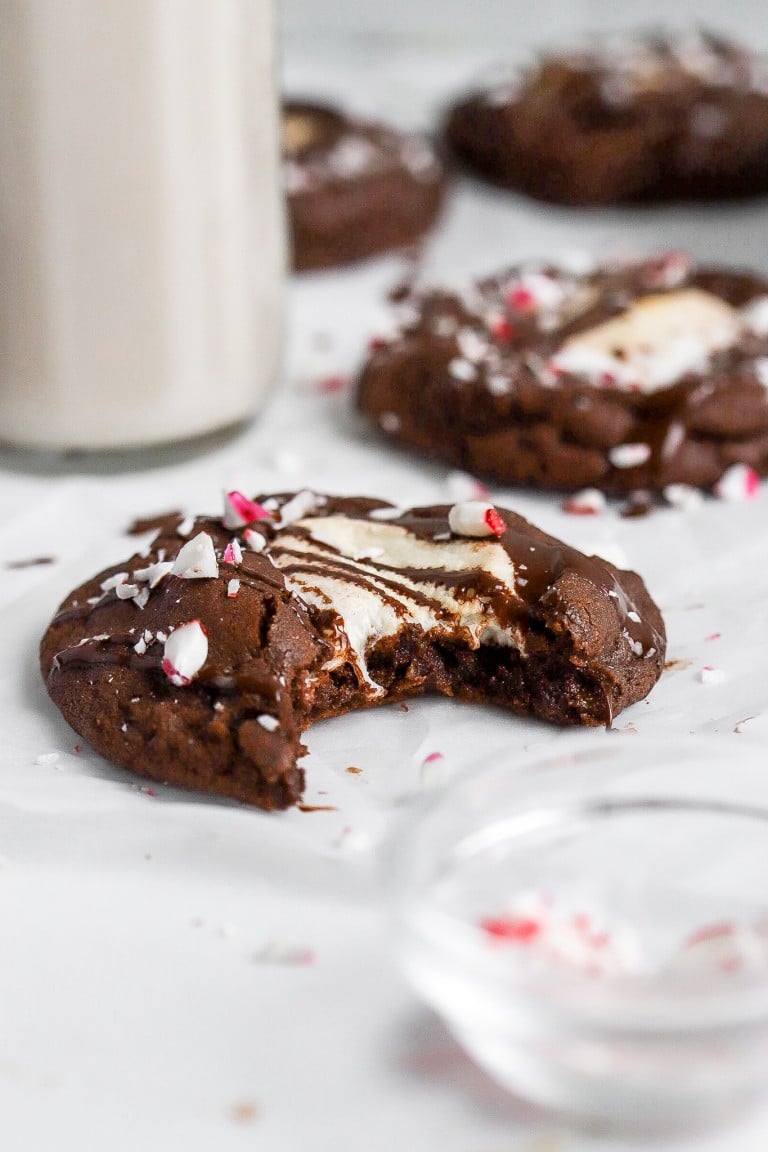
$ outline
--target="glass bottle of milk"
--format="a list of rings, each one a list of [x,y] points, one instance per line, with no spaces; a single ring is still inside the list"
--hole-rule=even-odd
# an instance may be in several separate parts
[[[254,412],[278,369],[286,243],[280,185],[273,0],[0,0],[0,441],[56,449],[101,449],[147,445],[191,437],[238,423]]]

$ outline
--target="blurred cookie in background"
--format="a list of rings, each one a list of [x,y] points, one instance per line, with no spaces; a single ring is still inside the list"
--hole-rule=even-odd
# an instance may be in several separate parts
[[[638,32],[599,38],[572,51],[543,56],[536,65],[510,74],[505,82],[475,92],[451,108],[445,131],[452,150],[485,179],[543,200],[575,205],[602,205],[622,202],[719,199],[754,195],[768,191],[768,59],[712,33],[694,30],[663,33]]]
[[[566,491],[591,487],[614,495],[642,490],[661,492],[673,484],[706,488],[721,483],[735,465],[759,475],[768,475],[768,281],[747,272],[697,267],[684,252],[670,252],[654,258],[583,267],[528,263],[465,286],[460,292],[439,288],[415,294],[398,304],[392,330],[374,339],[359,381],[358,405],[388,439],[497,482]]]
[[[444,169],[433,145],[422,135],[400,133],[380,123],[347,117],[332,107],[308,102],[290,101],[284,104],[282,132],[283,159],[294,267],[297,271],[329,268],[412,245],[422,237],[434,223],[440,207],[445,184]]]

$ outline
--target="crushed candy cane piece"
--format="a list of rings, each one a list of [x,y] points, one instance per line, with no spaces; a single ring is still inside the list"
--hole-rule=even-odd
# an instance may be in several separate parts
[[[768,294],[755,298],[743,307],[740,312],[742,325],[747,330],[758,336],[768,336]]]
[[[663,490],[664,499],[670,506],[679,510],[691,510],[702,505],[704,498],[700,490],[690,485],[681,483],[668,484]]]
[[[266,540],[263,534],[256,530],[250,529],[246,529],[243,534],[245,542],[250,551],[257,552],[263,551],[266,545]]]
[[[760,357],[753,362],[753,368],[758,381],[764,388],[768,389],[768,357]]]
[[[118,599],[123,600],[133,599],[137,596],[140,590],[137,584],[124,582],[115,586],[115,593]]]
[[[133,646],[135,652],[139,655],[144,655],[147,650],[147,642],[143,635]]]
[[[562,509],[565,513],[572,515],[596,515],[601,513],[605,510],[607,503],[606,497],[600,490],[593,488],[586,488],[572,495],[563,502]]]
[[[147,582],[151,590],[154,589],[166,576],[172,572],[174,566],[172,561],[167,561],[163,562],[158,562],[141,569],[136,569],[132,574],[133,579],[140,582]]]
[[[276,528],[284,528],[316,510],[317,506],[317,498],[314,492],[305,489],[299,492],[284,504],[279,511],[279,518],[276,524]]]
[[[232,579],[228,581],[227,592],[228,598],[234,598],[238,595],[240,588],[240,579]]]
[[[200,621],[196,619],[177,627],[165,641],[162,669],[175,686],[188,686],[206,662],[208,651],[208,640],[206,632]]]
[[[699,679],[701,683],[708,686],[721,684],[727,679],[724,670],[708,665],[704,665],[699,673]]]
[[[304,947],[292,947],[281,945],[275,942],[269,942],[252,954],[251,959],[253,963],[259,963],[283,965],[313,965],[316,960],[316,954],[312,949]]]
[[[609,451],[608,456],[614,467],[623,469],[628,468],[638,467],[647,462],[651,455],[650,445],[643,443],[627,443],[616,446]]]
[[[60,759],[60,754],[57,750],[52,752],[39,755],[35,758],[35,766],[52,766],[58,763]]]
[[[176,534],[184,538],[189,536],[194,529],[195,519],[193,516],[187,516],[176,526]]]
[[[242,561],[242,549],[238,539],[234,539],[229,542],[224,551],[222,558],[223,563],[229,564],[234,566],[239,565]]]
[[[677,287],[686,279],[692,269],[692,257],[687,252],[680,250],[671,250],[648,261],[645,266],[643,277],[646,287],[670,289]]]
[[[518,895],[512,905],[499,914],[482,917],[476,924],[492,948],[513,947],[531,958],[569,967],[590,976],[614,975],[642,971],[646,965],[637,941],[629,925],[618,923],[609,931],[600,914],[570,907],[566,903],[556,904],[545,893],[523,892]]]
[[[705,975],[712,972],[731,973],[764,970],[768,964],[768,937],[762,924],[730,923],[725,922],[706,926],[690,934],[671,958],[666,969],[676,975],[692,976]]]
[[[445,778],[447,765],[445,756],[440,751],[433,751],[426,756],[421,763],[420,774],[420,781],[422,788],[426,789],[435,787],[443,782]]]
[[[367,514],[369,519],[377,521],[387,521],[397,519],[401,517],[403,513],[403,509],[398,506],[392,506],[387,505],[371,509]]]
[[[258,724],[268,732],[275,732],[280,726],[278,719],[268,714],[262,714],[257,717]]]
[[[483,360],[488,350],[488,344],[474,329],[466,327],[459,330],[456,336],[457,345],[462,358],[467,361],[474,363],[478,363]]]
[[[760,482],[759,475],[753,468],[743,464],[734,464],[727,469],[713,487],[714,494],[720,499],[727,502],[743,502],[755,498],[759,492]]]
[[[502,917],[481,919],[479,925],[484,932],[494,939],[522,943],[527,943],[540,935],[543,930],[543,923],[533,918],[504,916]]]
[[[129,576],[128,572],[118,572],[102,581],[100,586],[103,592],[107,592],[115,589],[126,582]]]
[[[184,579],[211,578],[218,577],[219,571],[212,539],[208,533],[202,532],[182,546],[173,565],[172,571],[174,575]]]
[[[236,490],[224,492],[224,508],[223,523],[224,527],[232,529],[239,528],[269,516],[269,513],[263,505],[250,500],[240,492]]]
[[[343,391],[347,387],[348,383],[347,377],[338,373],[320,377],[314,381],[314,390],[319,394],[323,395],[332,394]]]
[[[396,413],[389,411],[385,411],[379,417],[379,425],[383,431],[389,434],[394,434],[398,432],[401,426],[401,422],[399,417]]]
[[[708,642],[715,641],[721,638],[721,632],[714,632],[705,636],[705,641]]]
[[[449,513],[449,525],[452,532],[456,535],[479,538],[503,535],[506,530],[506,523],[492,504],[479,501],[465,501],[454,504]]]
[[[448,364],[447,370],[449,375],[454,379],[459,381],[468,383],[477,379],[478,373],[477,367],[471,361],[458,357],[451,360]]]

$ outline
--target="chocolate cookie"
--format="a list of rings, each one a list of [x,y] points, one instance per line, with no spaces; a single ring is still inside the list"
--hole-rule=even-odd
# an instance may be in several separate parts
[[[701,200],[751,195],[768,191],[768,60],[711,34],[697,31],[665,35],[638,34],[599,40],[583,50],[544,57],[535,68],[521,71],[505,84],[474,93],[453,108],[447,120],[447,139],[457,154],[487,179],[544,200],[580,205],[610,204],[625,201]]]
[[[229,492],[223,519],[203,518],[191,525],[175,515],[164,522],[151,549],[101,573],[68,596],[41,642],[41,667],[48,691],[71,725],[110,761],[151,779],[232,797],[267,808],[283,808],[299,800],[303,787],[301,731],[314,721],[358,708],[432,692],[496,704],[560,724],[609,724],[616,712],[647,695],[661,672],[665,646],[663,620],[639,577],[567,547],[508,511],[476,503],[402,510],[372,499],[326,497],[304,492],[253,501]]]
[[[684,254],[674,252],[653,260],[571,272],[544,265],[524,265],[470,287],[462,296],[441,290],[411,297],[399,306],[399,324],[386,337],[376,338],[359,382],[358,405],[390,439],[500,482],[569,490],[591,486],[613,494],[644,488],[660,491],[672,483],[710,487],[736,462],[768,474],[768,281],[746,273],[694,267]]]
[[[299,271],[342,265],[415,243],[432,225],[439,211],[444,185],[443,168],[432,145],[422,136],[401,134],[381,124],[347,118],[334,108],[291,101],[283,110],[282,146],[294,266]]]

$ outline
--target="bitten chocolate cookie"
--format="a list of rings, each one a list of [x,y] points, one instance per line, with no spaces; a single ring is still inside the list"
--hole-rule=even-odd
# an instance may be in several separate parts
[[[110,761],[151,779],[231,797],[266,808],[283,808],[299,800],[303,787],[301,731],[314,721],[358,708],[433,692],[496,704],[560,724],[609,725],[615,713],[649,693],[663,666],[665,638],[661,616],[638,576],[568,548],[509,511],[478,503],[402,510],[372,499],[325,497],[307,491],[252,501],[229,492],[223,519],[203,518],[191,525],[174,516],[163,523],[151,549],[95,577],[68,596],[41,642],[41,667],[48,691],[71,725]]]
[[[544,200],[577,205],[610,204],[625,201],[704,200],[750,195],[768,191],[768,60],[709,33],[696,31],[665,35],[639,34],[601,39],[584,49],[545,57],[534,68],[522,70],[505,84],[474,93],[456,105],[447,118],[446,134],[453,151],[485,178]]]
[[[444,184],[444,169],[432,145],[422,136],[401,134],[381,124],[348,118],[330,107],[297,102],[284,105],[282,135],[284,174],[295,268],[300,271],[342,265],[415,243],[433,224],[440,206]]]
[[[655,259],[579,272],[534,265],[519,267],[469,287],[462,296],[442,290],[414,296],[398,306],[398,324],[386,337],[376,338],[359,382],[358,405],[390,439],[498,481],[567,491],[592,486],[612,494],[641,489],[662,490],[671,483],[710,487],[734,464],[745,464],[764,476],[768,471],[768,282],[747,273],[694,267],[684,254],[674,252]]]

